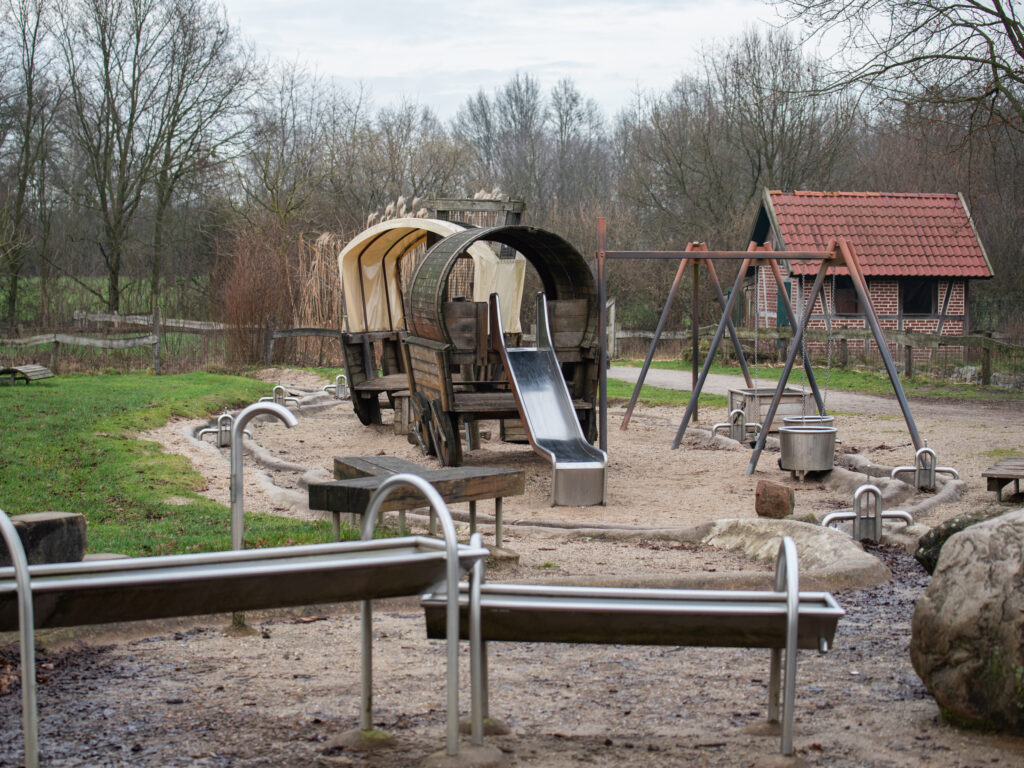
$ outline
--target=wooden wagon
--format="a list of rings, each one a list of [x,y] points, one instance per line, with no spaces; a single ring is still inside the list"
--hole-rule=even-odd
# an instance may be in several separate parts
[[[525,226],[499,226],[469,229],[449,236],[430,248],[416,267],[407,290],[407,335],[402,340],[412,405],[416,417],[415,432],[427,452],[436,452],[443,464],[460,465],[463,460],[463,427],[485,419],[518,419],[522,413],[501,361],[499,346],[489,334],[503,332],[510,347],[518,344],[521,334],[509,330],[504,320],[510,301],[500,295],[501,329],[489,322],[487,302],[449,295],[450,274],[471,249],[484,242],[502,244],[521,254],[535,269],[545,291],[553,345],[583,433],[591,443],[597,434],[596,410],[599,352],[597,338],[597,297],[595,280],[585,260],[567,241],[552,232]]]
[[[383,222],[364,231],[347,244],[338,257],[345,303],[345,330],[342,337],[343,359],[354,410],[363,424],[381,423],[381,408],[395,408],[396,397],[408,391],[405,358],[401,351],[401,339],[406,333],[403,287],[408,281],[417,261],[429,246],[449,236],[466,230],[467,224],[437,219],[401,218]],[[498,256],[485,244],[477,243],[467,253],[473,272],[472,282],[483,297],[497,285],[496,280],[509,269],[498,264]],[[518,288],[521,295],[523,259],[519,258]],[[518,324],[517,314],[511,321]]]

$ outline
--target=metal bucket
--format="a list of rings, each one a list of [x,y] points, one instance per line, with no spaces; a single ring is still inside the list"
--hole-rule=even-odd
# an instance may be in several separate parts
[[[809,415],[807,416],[785,416],[783,420],[784,426],[821,426],[834,427],[834,416],[830,415]]]
[[[800,473],[811,471],[828,471],[834,468],[834,452],[837,431],[835,427],[812,425],[791,426],[787,425],[780,428],[779,433],[781,452],[780,468]]]

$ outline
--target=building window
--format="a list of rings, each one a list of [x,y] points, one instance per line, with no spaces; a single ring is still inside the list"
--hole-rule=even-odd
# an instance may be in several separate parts
[[[902,282],[902,309],[904,315],[928,315],[935,314],[936,309],[937,281],[925,279],[907,279]]]
[[[853,285],[851,277],[836,275],[834,286],[835,291],[834,304],[836,314],[844,314],[855,315],[863,313],[859,297]]]

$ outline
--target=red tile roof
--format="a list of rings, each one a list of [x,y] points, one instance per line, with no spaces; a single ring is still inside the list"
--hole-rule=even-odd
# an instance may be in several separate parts
[[[815,192],[769,192],[775,227],[785,250],[824,250],[832,238],[843,237],[853,246],[865,274],[871,276],[918,276],[986,278],[993,274],[983,247],[974,230],[968,213],[958,194]],[[820,262],[790,261],[790,269],[795,274],[816,273]]]

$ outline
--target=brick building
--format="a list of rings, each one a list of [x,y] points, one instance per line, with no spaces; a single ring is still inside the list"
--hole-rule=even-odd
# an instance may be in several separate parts
[[[832,238],[843,237],[852,245],[867,280],[870,297],[883,329],[958,336],[970,331],[968,311],[969,280],[992,278],[992,268],[962,197],[957,194],[827,192],[783,192],[766,190],[755,218],[751,241],[771,244],[775,250],[824,251]],[[866,328],[866,321],[847,269],[839,267],[828,275],[824,285],[835,327]],[[786,322],[771,274],[762,274],[755,292],[755,278],[750,278],[744,292],[748,310],[753,308],[755,293],[758,297],[758,327],[775,327]],[[820,265],[818,261],[785,261],[780,264],[795,307],[801,311]],[[825,324],[821,299],[816,300],[808,327],[823,328]]]

